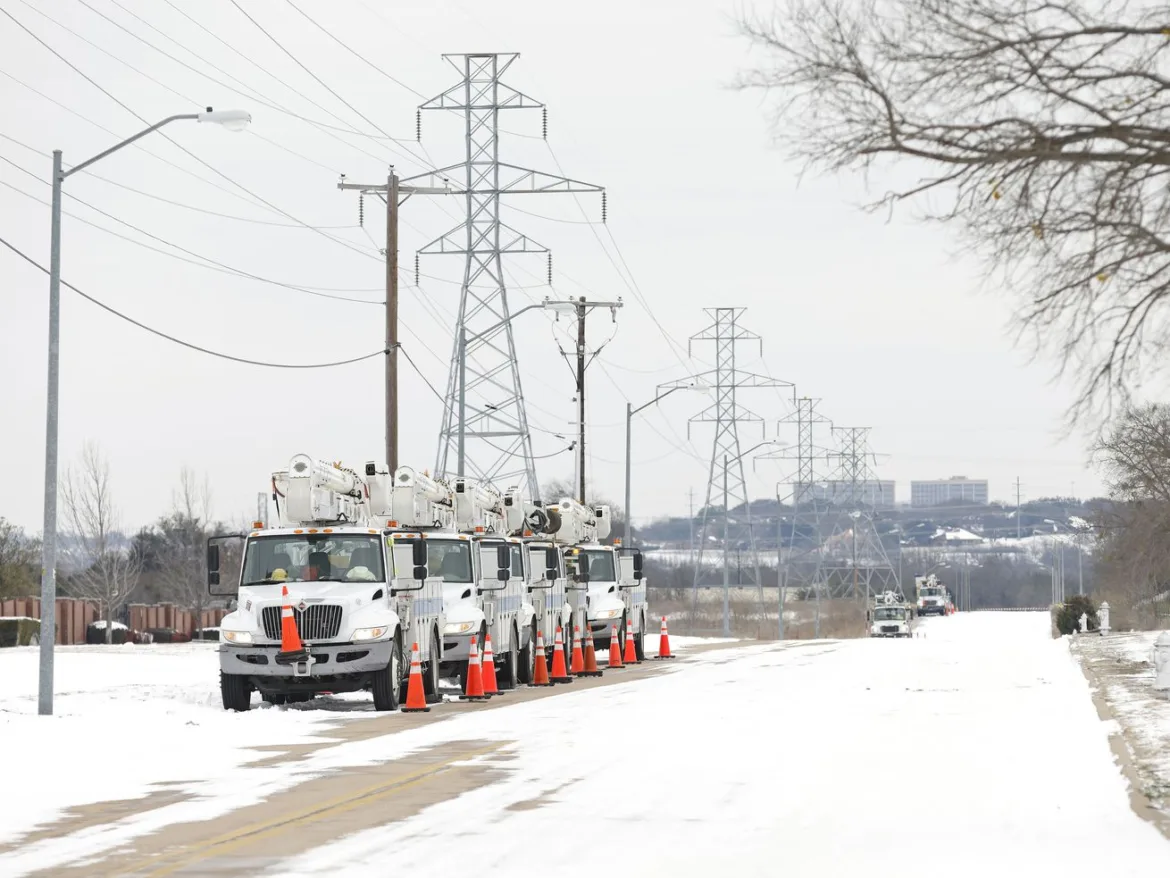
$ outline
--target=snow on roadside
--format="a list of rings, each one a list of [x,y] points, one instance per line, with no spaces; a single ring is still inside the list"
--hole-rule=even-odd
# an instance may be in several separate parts
[[[1119,632],[1105,637],[1079,637],[1072,640],[1072,651],[1088,668],[1101,687],[1101,693],[1115,716],[1134,759],[1134,764],[1145,793],[1154,805],[1170,819],[1170,701],[1156,696],[1153,690],[1154,670],[1151,662],[1153,643],[1161,632]]]

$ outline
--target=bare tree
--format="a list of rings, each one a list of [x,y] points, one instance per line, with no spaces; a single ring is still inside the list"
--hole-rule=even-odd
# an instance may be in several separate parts
[[[127,544],[119,526],[119,514],[114,502],[108,463],[97,444],[87,443],[83,449],[78,467],[66,469],[62,485],[62,505],[65,521],[72,534],[65,554],[75,570],[66,578],[69,589],[78,596],[97,602],[104,614],[106,643],[112,642],[112,625],[115,612],[125,605],[137,586],[142,565],[140,555]]]
[[[203,574],[204,549],[211,521],[211,495],[210,482],[205,474],[201,481],[189,467],[183,467],[180,472],[179,484],[172,494],[172,511],[158,522],[157,529],[163,540],[157,550],[158,579],[163,592],[167,598],[192,611],[196,629],[202,626],[202,612],[209,601]]]
[[[1119,623],[1147,625],[1156,623],[1159,597],[1170,588],[1170,405],[1153,404],[1126,410],[1097,443],[1095,456],[1116,505],[1098,514],[1096,523],[1101,534],[1101,592],[1121,613]]]
[[[775,93],[774,128],[778,143],[792,156],[819,170],[891,171],[906,182],[869,206],[876,209],[912,198],[927,219],[958,225],[972,248],[985,257],[990,277],[1021,296],[1020,335],[1031,335],[1036,350],[1054,349],[1064,372],[1077,379],[1081,393],[1072,415],[1125,400],[1141,379],[1160,373],[1170,330],[1165,307],[1170,280],[1170,9],[1152,0],[781,0],[771,15],[742,15],[740,29],[766,56],[764,67],[742,74],[739,85]]]

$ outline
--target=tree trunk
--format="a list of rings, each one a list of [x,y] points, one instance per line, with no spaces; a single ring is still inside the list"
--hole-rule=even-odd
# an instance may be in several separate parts
[[[106,623],[105,630],[105,640],[106,644],[112,644],[112,603],[108,599],[105,603],[106,608],[105,619]]]

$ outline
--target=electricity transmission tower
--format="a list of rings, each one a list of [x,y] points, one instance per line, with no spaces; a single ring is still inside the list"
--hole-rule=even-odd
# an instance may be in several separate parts
[[[406,183],[425,178],[461,179],[462,186],[452,192],[465,198],[465,220],[418,251],[418,255],[463,255],[465,264],[436,465],[438,475],[450,474],[461,434],[465,442],[465,474],[509,484],[526,484],[530,498],[539,497],[530,433],[518,367],[502,257],[513,254],[548,254],[549,250],[500,220],[502,195],[592,192],[602,192],[604,220],[604,189],[599,186],[510,164],[500,160],[500,114],[515,110],[545,110],[544,105],[500,80],[519,55],[487,53],[442,56],[460,73],[460,81],[419,107],[420,111],[448,111],[462,114],[465,132],[464,161],[402,181]],[[460,369],[460,340],[465,339],[465,374]],[[457,405],[461,373],[464,379],[464,406]],[[547,137],[547,115],[542,128]]]
[[[736,394],[742,389],[793,388],[792,383],[742,370],[737,367],[737,345],[746,341],[758,342],[762,354],[762,341],[759,336],[738,324],[744,308],[725,307],[705,310],[713,319],[713,323],[690,339],[690,343],[701,341],[715,343],[716,368],[662,386],[708,385],[714,389],[715,403],[688,421],[688,435],[692,423],[713,422],[715,429],[702,521],[699,531],[694,586],[697,593],[703,575],[703,557],[708,542],[716,532],[722,535],[725,588],[727,583],[728,556],[731,546],[747,545],[749,556],[748,571],[761,594],[762,585],[743,463],[745,453],[741,449],[737,425],[744,422],[763,422],[762,418],[739,404]],[[712,502],[721,502],[717,512],[712,509]]]
[[[875,524],[876,507],[884,501],[893,502],[893,497],[883,498],[881,485],[871,465],[874,456],[868,446],[869,427],[834,428],[841,446],[830,458],[837,461],[837,470],[830,480],[813,486],[813,490],[826,505],[834,526],[822,546],[816,581],[833,596],[870,599],[874,595],[889,590],[902,595],[899,576],[890,561]]]

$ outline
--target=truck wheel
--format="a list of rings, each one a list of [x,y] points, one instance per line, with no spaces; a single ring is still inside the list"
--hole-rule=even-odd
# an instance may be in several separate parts
[[[504,690],[515,689],[518,683],[519,673],[519,660],[518,645],[519,637],[517,629],[514,625],[512,629],[509,647],[505,654],[500,670],[499,689]]]
[[[537,624],[534,618],[530,628],[528,642],[520,652],[518,673],[520,682],[527,685],[531,684],[534,678],[536,651]]]
[[[373,673],[372,687],[375,711],[394,711],[398,709],[398,696],[402,678],[403,663],[403,649],[400,631],[395,633],[390,659],[387,666]]]
[[[644,648],[645,620],[644,614],[640,616],[641,622],[640,627],[634,636],[635,652],[637,660],[641,662],[646,660]]]
[[[225,710],[240,712],[248,711],[250,707],[251,685],[246,677],[242,675],[220,673],[220,679],[222,703]]]
[[[262,700],[267,703],[277,706],[286,704],[287,698],[284,694],[270,693],[262,693]]]

